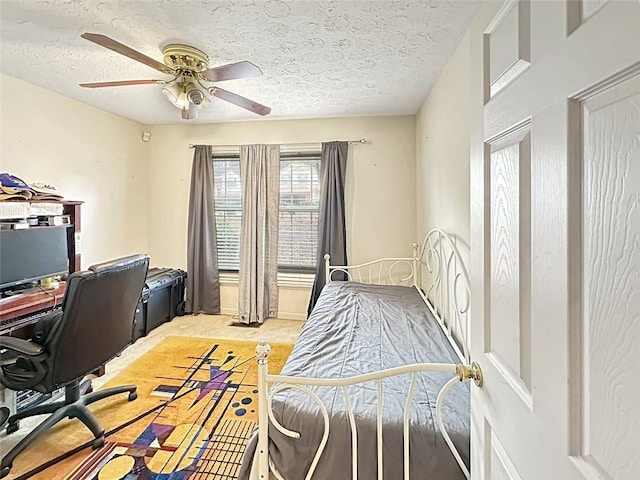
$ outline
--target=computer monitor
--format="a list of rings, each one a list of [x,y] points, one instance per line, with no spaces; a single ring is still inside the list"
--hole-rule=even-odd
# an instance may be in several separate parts
[[[32,282],[48,277],[67,274],[69,270],[67,251],[67,227],[61,226],[59,227],[35,227],[22,230],[0,230],[0,290],[5,290],[9,287]]]

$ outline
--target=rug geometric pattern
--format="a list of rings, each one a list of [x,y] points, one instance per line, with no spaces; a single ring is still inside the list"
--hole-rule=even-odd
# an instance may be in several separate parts
[[[245,446],[257,425],[257,364],[254,351],[256,342],[192,338],[188,348],[171,348],[172,343],[189,341],[188,337],[168,337],[161,345],[164,354],[143,369],[144,379],[140,378],[140,368],[137,369],[138,383],[139,399],[121,404],[121,409],[137,406],[115,433],[108,435],[102,448],[88,452],[85,457],[65,478],[70,480],[228,480],[236,478]],[[279,372],[292,347],[287,344],[272,344],[273,353],[270,359],[270,372]],[[108,384],[123,384],[121,374]],[[178,351],[189,352],[179,356]]]

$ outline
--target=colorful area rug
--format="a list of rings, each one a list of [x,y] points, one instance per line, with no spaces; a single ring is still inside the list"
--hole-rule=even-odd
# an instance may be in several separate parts
[[[236,478],[245,445],[257,424],[257,365],[254,351],[256,343],[252,342],[183,337],[169,337],[110,381],[104,387],[133,383],[138,386],[138,399],[132,402],[114,397],[97,403],[95,408],[90,407],[99,418],[108,433],[104,447],[96,450],[86,448],[69,458],[56,463],[32,478],[78,480],[224,480]],[[273,373],[280,371],[292,348],[291,344],[272,344],[272,353],[269,358],[269,371]],[[73,437],[60,430],[82,430],[85,426],[67,421],[64,426],[56,429],[46,443],[65,442],[67,452],[77,445],[67,441]],[[17,459],[12,472],[19,466]],[[54,450],[60,451],[59,443]]]

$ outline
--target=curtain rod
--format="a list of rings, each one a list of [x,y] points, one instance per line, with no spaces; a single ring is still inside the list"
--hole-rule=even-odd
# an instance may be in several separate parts
[[[281,146],[287,147],[296,146],[315,145],[323,142],[306,142],[304,143],[293,143],[281,144]],[[363,138],[358,140],[351,140],[347,142],[350,144],[367,144],[367,139]],[[212,145],[212,147],[221,148],[233,148],[241,146],[239,145]],[[199,145],[193,144],[189,144],[189,148],[193,148]]]

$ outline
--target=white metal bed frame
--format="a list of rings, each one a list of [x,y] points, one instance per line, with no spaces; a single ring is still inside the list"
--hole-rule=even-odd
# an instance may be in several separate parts
[[[276,375],[268,374],[268,357],[271,350],[267,342],[260,342],[256,349],[258,363],[258,446],[254,457],[252,479],[269,480],[269,472],[279,480],[284,480],[270,460],[268,450],[269,443],[268,434],[269,421],[281,433],[293,439],[299,438],[301,434],[290,430],[280,424],[273,414],[272,403],[274,396],[282,390],[288,388],[300,390],[314,400],[323,416],[324,434],[304,480],[311,480],[326,444],[329,434],[329,415],[326,407],[310,386],[330,386],[341,389],[345,398],[351,430],[352,452],[352,479],[358,480],[358,435],[349,390],[351,385],[372,381],[377,382],[377,480],[383,480],[382,431],[383,379],[391,376],[411,374],[409,390],[405,403],[403,421],[404,480],[410,480],[409,465],[409,420],[417,378],[420,372],[429,371],[449,372],[453,377],[441,388],[436,403],[436,422],[447,444],[467,479],[471,475],[445,429],[442,417],[442,401],[455,382],[473,379],[478,386],[482,386],[482,375],[477,363],[471,363],[469,354],[470,298],[469,275],[462,257],[452,237],[440,229],[434,229],[427,234],[421,246],[414,244],[412,258],[384,258],[353,266],[330,266],[330,256],[325,254],[326,282],[332,282],[335,272],[343,272],[347,279],[365,283],[412,286],[417,289],[429,309],[433,313],[460,360],[460,364],[425,363],[408,365],[350,377],[330,379]]]

